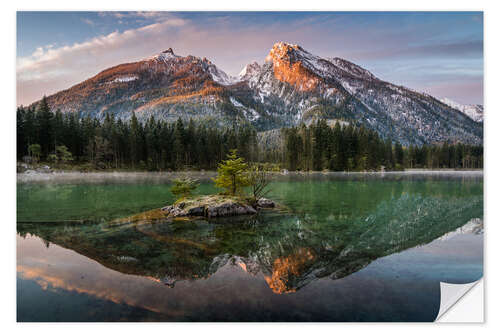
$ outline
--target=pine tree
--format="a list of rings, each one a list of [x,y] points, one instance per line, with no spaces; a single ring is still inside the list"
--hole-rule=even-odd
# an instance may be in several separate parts
[[[187,197],[191,196],[193,191],[195,191],[198,186],[199,185],[197,181],[192,179],[188,177],[184,178],[182,178],[174,179],[174,186],[170,189],[171,193],[179,199],[187,198]]]
[[[141,126],[136,117],[135,112],[132,112],[132,117],[130,123],[130,155],[133,168],[138,164],[142,157],[142,153],[141,130]]]
[[[237,149],[232,149],[228,155],[226,160],[220,163],[218,169],[217,168],[218,176],[214,179],[215,186],[220,188],[224,188],[226,194],[234,195],[242,193],[242,189],[250,184],[247,173],[248,169],[248,165],[247,164],[242,157],[237,157]]]
[[[185,141],[185,131],[183,121],[179,117],[175,125],[174,138],[174,143],[173,148],[175,156],[174,164],[176,169],[180,169],[184,165],[186,161],[185,156],[186,152]]]
[[[52,121],[53,115],[48,104],[46,97],[44,96],[41,101],[39,107],[37,114],[38,132],[38,136],[39,138],[38,143],[40,144],[43,156],[47,156],[54,146],[53,137],[53,125]]]

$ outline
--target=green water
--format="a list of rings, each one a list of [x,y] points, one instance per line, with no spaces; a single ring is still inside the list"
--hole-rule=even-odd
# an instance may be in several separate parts
[[[271,186],[270,197],[298,212],[313,214],[321,217],[331,215],[344,218],[367,213],[374,209],[379,203],[397,198],[404,194],[438,197],[463,198],[473,195],[482,196],[482,180],[473,179],[447,178],[443,180],[429,179],[386,179],[373,178],[352,180],[348,177],[333,178],[323,175],[312,175],[310,176],[299,176],[279,177]],[[106,221],[171,204],[175,200],[169,190],[171,185],[168,181],[161,183],[143,182],[138,183],[70,184],[60,184],[54,185],[50,183],[34,184],[18,184],[17,195],[17,221],[22,222],[99,221]],[[203,180],[197,191],[198,194],[212,194],[218,191],[209,180]]]
[[[171,320],[192,321],[206,320],[395,321],[433,321],[439,308],[439,281],[462,283],[473,281],[482,276],[482,237],[483,197],[482,176],[450,175],[443,177],[421,175],[379,176],[346,176],[317,174],[281,176],[272,183],[270,197],[289,208],[286,212],[263,212],[255,216],[190,222],[180,221],[149,221],[120,225],[109,225],[111,220],[169,204],[174,200],[169,192],[170,182],[85,183],[71,184],[18,184],[17,196],[18,242],[18,281],[30,294],[18,289],[18,319],[22,321],[41,320],[60,320],[51,310],[36,308],[49,295],[37,289],[48,284],[65,295],[64,302],[79,304],[61,320]],[[111,311],[109,316],[99,317],[87,315],[83,294]],[[84,281],[84,274],[106,290],[117,288],[113,297],[104,297],[105,292],[91,291]],[[449,240],[442,236],[468,224],[473,226],[471,235],[460,235]],[[214,193],[216,189],[205,180],[198,190],[200,194]],[[398,303],[400,299],[412,298],[415,305]],[[83,264],[69,267],[67,262],[84,260]],[[372,294],[382,287],[388,295]],[[446,245],[433,250],[435,241]],[[131,275],[145,280],[129,281]],[[76,294],[68,290],[87,290]]]

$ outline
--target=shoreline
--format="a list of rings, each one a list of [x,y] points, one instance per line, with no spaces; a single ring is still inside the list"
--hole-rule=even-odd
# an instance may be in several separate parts
[[[140,181],[144,181],[156,183],[169,183],[175,178],[183,176],[188,176],[197,178],[202,181],[209,180],[217,175],[217,171],[179,171],[167,172],[151,171],[153,172],[114,171],[92,172],[57,171],[53,172],[43,172],[21,173],[16,174],[16,184],[31,183],[44,183],[48,182],[63,183],[106,183],[110,182],[125,183],[132,183]],[[305,176],[337,179],[392,178],[428,176],[440,178],[443,177],[447,178],[466,177],[483,177],[484,170],[480,169],[472,170],[452,170],[448,169],[438,170],[422,170],[393,171],[349,172],[344,171],[336,172],[313,171],[305,172],[296,171],[284,173],[282,172],[271,172],[272,176],[277,179],[275,180],[300,178]]]

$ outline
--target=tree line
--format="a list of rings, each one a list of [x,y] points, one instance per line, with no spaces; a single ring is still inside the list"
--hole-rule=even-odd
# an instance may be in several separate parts
[[[238,155],[250,162],[273,163],[282,168],[305,171],[316,170],[348,171],[379,170],[383,167],[387,170],[397,170],[405,168],[483,168],[483,147],[455,144],[430,145],[405,147],[388,139],[383,139],[374,131],[352,125],[341,126],[338,122],[330,127],[324,119],[308,126],[302,125],[281,130],[281,141],[274,149],[257,144],[257,131],[249,124],[241,124],[230,127],[208,126],[201,122],[178,120],[172,123],[150,117],[147,121],[141,123],[133,112],[130,121],[123,121],[107,114],[102,121],[88,116],[83,118],[76,113],[52,112],[44,97],[37,107],[18,107],[17,112],[17,160],[41,161],[83,166],[90,169],[128,169],[157,171],[168,170],[197,169],[214,170],[232,149],[237,149]]]
[[[288,170],[315,171],[329,170],[334,171],[359,171],[370,170],[377,171],[382,169],[389,170],[402,170],[408,168],[483,168],[483,146],[464,145],[460,143],[454,144],[445,143],[437,145],[410,146],[404,147],[399,143],[393,143],[390,138],[382,139],[377,132],[350,124],[342,127],[339,122],[330,127],[324,119],[308,126],[304,125],[282,129],[283,145],[282,162]]]
[[[173,123],[157,121],[153,116],[144,123],[140,123],[133,112],[130,121],[117,120],[111,115],[107,114],[104,120],[100,121],[90,117],[80,118],[77,113],[51,112],[46,100],[42,99],[38,109],[18,107],[17,112],[17,160],[40,160],[49,161],[51,155],[57,155],[58,147],[66,147],[72,156],[73,164],[86,164],[91,168],[103,169],[112,168],[128,168],[146,170],[176,170],[189,168],[215,170],[231,149],[238,149],[239,155],[248,160],[254,160],[256,155],[256,130],[248,125],[235,126],[231,128],[219,128],[192,121],[185,122],[180,119]],[[32,147],[36,148],[34,153]]]

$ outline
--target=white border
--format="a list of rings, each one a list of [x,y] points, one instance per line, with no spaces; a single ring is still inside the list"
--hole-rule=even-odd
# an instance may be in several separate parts
[[[404,2],[400,0],[358,1],[271,1],[255,0],[244,2],[228,1],[189,1],[164,2],[145,0],[125,0],[110,2],[91,0],[72,3],[66,0],[48,1],[25,0],[14,2],[4,2],[1,10],[2,51],[0,51],[3,77],[0,82],[2,94],[2,119],[0,132],[2,145],[2,194],[1,199],[3,210],[8,212],[4,216],[2,223],[6,226],[2,233],[2,261],[4,269],[2,276],[2,285],[4,290],[0,312],[2,320],[2,328],[6,331],[13,329],[30,332],[44,330],[52,332],[86,332],[90,330],[108,330],[120,325],[119,330],[127,332],[134,332],[139,329],[162,330],[181,330],[231,332],[237,329],[240,333],[284,329],[290,332],[302,332],[306,330],[330,331],[336,329],[370,330],[376,332],[420,332],[424,330],[448,330],[469,332],[481,328],[491,328],[499,325],[498,307],[494,304],[498,299],[500,280],[498,275],[499,231],[500,216],[498,210],[499,178],[496,166],[500,166],[500,155],[496,153],[496,144],[500,143],[499,132],[496,126],[500,126],[498,119],[500,108],[498,100],[500,86],[498,82],[500,56],[498,42],[498,35],[500,18],[497,1],[424,0]],[[484,10],[485,52],[485,147],[486,151],[485,176],[485,243],[486,310],[486,325],[477,326],[450,324],[332,324],[268,324],[171,324],[155,323],[143,328],[132,324],[15,324],[16,312],[15,301],[16,297],[14,272],[16,264],[15,251],[15,212],[16,202],[15,179],[15,110],[16,105],[15,92],[15,44],[16,10],[324,10],[341,11],[422,10],[426,11],[439,10]]]

